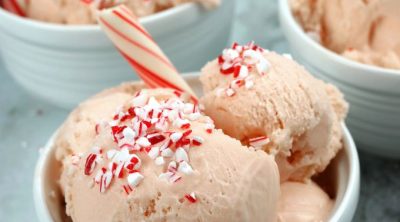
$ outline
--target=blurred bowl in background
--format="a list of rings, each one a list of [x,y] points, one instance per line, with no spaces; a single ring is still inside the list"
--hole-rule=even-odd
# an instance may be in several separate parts
[[[319,78],[332,83],[337,86],[345,95],[346,100],[350,102],[350,111],[346,121],[355,139],[359,143],[358,147],[372,153],[387,157],[396,158],[400,158],[400,70],[387,69],[364,64],[353,61],[343,57],[327,49],[307,36],[302,28],[296,21],[292,14],[288,0],[280,0],[280,20],[282,29],[290,45],[291,52],[298,61],[306,66],[309,71]]]
[[[134,72],[97,25],[64,25],[41,22],[16,16],[0,8],[0,49],[6,68],[20,85],[34,95],[58,106],[69,109],[90,96],[104,89],[126,81],[138,79]],[[215,58],[227,44],[230,34],[235,1],[229,0],[223,0],[220,6],[213,10],[205,10],[201,5],[194,3],[186,3],[140,19],[141,23],[145,26],[179,71],[189,71],[198,70],[211,58]],[[196,59],[192,59],[195,55]]]

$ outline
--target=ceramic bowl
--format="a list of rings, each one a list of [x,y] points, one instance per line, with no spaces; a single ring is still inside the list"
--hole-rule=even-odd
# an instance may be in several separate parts
[[[321,176],[319,176],[318,181],[324,181],[324,186],[329,187],[330,194],[335,197],[335,203],[329,221],[334,222],[350,222],[354,215],[358,201],[360,185],[360,173],[358,156],[354,142],[351,135],[343,123],[342,128],[344,133],[343,140],[344,148],[338,154]],[[48,142],[38,160],[34,177],[34,201],[38,217],[40,222],[57,221],[62,221],[64,217],[64,203],[58,187],[58,183],[60,164],[55,158],[55,149],[53,145],[55,135]],[[185,74],[185,78],[198,95],[202,95],[201,85],[198,79],[198,73],[194,74]]]
[[[0,49],[6,68],[20,85],[32,94],[60,107],[73,108],[81,101],[103,89],[137,78],[130,67],[119,54],[98,25],[74,25],[70,26],[40,22],[16,16],[0,8]],[[223,0],[221,5],[214,10],[206,10],[197,3],[188,3],[139,19],[145,28],[151,33],[155,40],[181,72],[198,70],[211,58],[215,58],[222,50],[226,46],[230,33],[235,2],[231,0]],[[196,60],[187,58],[192,58],[195,54]]]
[[[345,95],[346,99],[350,104],[350,111],[346,122],[360,148],[375,154],[393,158],[400,158],[400,70],[387,69],[364,64],[353,61],[343,57],[327,49],[309,37],[295,20],[290,9],[288,0],[281,0],[279,9],[280,11],[280,20],[282,29],[289,43],[292,53],[297,60],[306,66],[309,71],[319,78],[332,83],[340,88]]]

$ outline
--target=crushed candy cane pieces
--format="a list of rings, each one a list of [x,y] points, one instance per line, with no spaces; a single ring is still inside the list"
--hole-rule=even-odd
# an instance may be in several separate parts
[[[193,134],[191,121],[197,120],[201,117],[207,118],[204,124],[207,132],[212,133],[214,125],[211,119],[202,115],[198,106],[190,103],[186,103],[179,98],[170,98],[164,101],[160,101],[144,92],[139,92],[130,103],[130,107],[128,107],[126,112],[121,108],[117,110],[116,114],[112,116],[112,121],[96,125],[95,130],[97,136],[100,132],[100,128],[105,132],[110,132],[110,138],[115,144],[115,148],[107,150],[103,152],[104,149],[99,147],[93,147],[86,158],[84,174],[90,176],[98,166],[97,172],[92,181],[99,186],[100,192],[105,192],[115,179],[123,179],[127,181],[122,186],[123,191],[128,195],[133,192],[134,188],[138,186],[145,177],[141,172],[142,162],[139,153],[143,153],[153,160],[156,166],[165,166],[163,171],[158,177],[170,183],[175,183],[181,180],[183,175],[193,174],[194,170],[190,163],[189,153],[191,148],[195,146],[201,146],[205,140],[201,137]],[[74,156],[73,161],[77,164],[80,160],[82,156]],[[196,200],[194,193],[190,197],[192,202]],[[106,160],[108,164],[104,166]]]
[[[225,95],[232,98],[236,93],[236,89],[245,86],[246,89],[250,89],[254,86],[254,82],[249,74],[251,70],[256,70],[259,75],[264,75],[269,71],[270,64],[263,54],[266,50],[254,44],[254,42],[251,42],[245,45],[241,45],[234,43],[231,48],[225,49],[222,53],[218,58],[218,63],[220,67],[220,73],[223,75],[232,75],[233,79],[227,88],[223,89],[218,89],[216,93],[219,96]]]

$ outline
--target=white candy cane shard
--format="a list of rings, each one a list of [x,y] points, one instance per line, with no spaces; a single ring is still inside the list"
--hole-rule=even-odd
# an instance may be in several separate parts
[[[202,115],[198,112],[194,112],[196,113],[192,113],[188,115],[188,119],[192,121],[198,120],[201,116]]]
[[[227,88],[229,89],[225,89],[227,90],[225,91],[227,96],[230,97],[234,95],[235,94],[235,90],[231,88]]]
[[[134,98],[133,97],[131,104],[133,105],[131,106],[137,107],[141,107],[146,105],[148,100],[148,95],[144,93],[142,93],[140,94]]]
[[[160,151],[159,147],[152,147],[148,153],[148,156],[152,159],[156,159],[159,155]]]
[[[149,107],[154,108],[160,106],[159,102],[156,100],[154,96],[151,96],[148,101],[146,105],[151,106]]]
[[[113,177],[112,172],[108,171],[103,175],[104,181],[104,189],[107,189],[109,187]]]
[[[186,151],[182,148],[178,148],[177,150],[176,148],[175,155],[175,159],[178,163],[182,161],[189,162],[189,158]]]
[[[135,173],[129,174],[127,178],[128,184],[133,187],[135,187],[142,181],[144,177],[140,173],[136,172]]]
[[[180,172],[188,175],[193,173],[193,169],[192,168],[186,161],[182,161],[181,163],[180,161],[178,168],[178,172]]]
[[[144,137],[141,137],[135,142],[142,147],[149,147],[151,144],[148,139]]]
[[[124,139],[128,142],[134,140],[135,136],[136,138],[136,134],[130,127],[126,127],[123,131],[123,133],[122,133],[124,137]]]
[[[247,89],[251,89],[254,85],[254,82],[251,80],[246,80],[245,84],[245,88]]]
[[[170,139],[174,142],[176,142],[182,138],[183,134],[180,132],[174,132],[176,133],[172,133],[170,136]]]
[[[171,161],[168,165],[167,171],[168,170],[170,172],[176,172],[177,170],[177,163],[175,161]]]
[[[101,168],[100,171],[99,169],[94,179],[95,182],[98,183],[100,182],[102,175],[103,177],[104,172],[102,170]]]
[[[159,158],[158,156],[155,160],[155,164],[158,166],[164,165],[165,163],[164,159],[161,155]]]
[[[248,76],[248,73],[249,71],[247,66],[241,66],[240,70],[239,75],[238,77],[240,78],[244,78]]]
[[[107,157],[108,159],[112,159],[115,155],[117,152],[117,151],[113,149],[108,151],[107,152]]]
[[[170,148],[167,148],[161,151],[161,155],[164,157],[171,157],[175,154],[174,153]]]
[[[182,178],[181,176],[175,173],[169,178],[169,181],[170,183],[174,183],[178,181]]]

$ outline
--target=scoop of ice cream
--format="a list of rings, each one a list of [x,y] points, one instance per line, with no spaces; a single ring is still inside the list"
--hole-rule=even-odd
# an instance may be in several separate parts
[[[94,0],[90,1],[74,0],[37,0],[28,2],[27,9],[27,17],[38,20],[55,23],[70,24],[92,24],[96,23],[96,10],[111,7],[118,4],[124,4],[133,11],[134,14],[140,17],[146,16],[187,2],[196,2],[200,3],[205,7],[210,9],[216,7],[220,4],[220,0],[153,0],[149,1],[141,0]]]
[[[56,144],[58,152],[57,158],[64,163],[60,183],[65,197],[67,214],[75,221],[233,221],[276,221],[277,203],[279,196],[279,178],[278,169],[272,157],[261,151],[250,150],[238,141],[223,134],[221,130],[215,130],[211,119],[201,114],[196,106],[178,98],[179,93],[165,89],[137,91],[139,87],[131,84],[126,84],[120,87],[106,91],[79,106],[70,116],[59,133]]]
[[[279,202],[278,213],[278,222],[320,222],[327,221],[328,217],[330,214],[333,205],[333,201],[329,197],[318,185],[313,182],[307,184],[295,182],[286,182],[281,185],[281,194]]]
[[[201,101],[205,108],[205,113],[215,121],[216,127],[222,129],[226,134],[242,141],[242,143],[261,148],[270,153],[276,153],[276,160],[280,171],[281,181],[292,180],[306,180],[316,173],[323,171],[330,161],[342,147],[341,140],[342,135],[340,123],[347,114],[347,106],[342,95],[334,86],[326,84],[310,75],[306,70],[291,59],[263,49],[251,43],[244,46],[235,45],[231,48],[225,50],[219,58],[207,64],[203,69],[200,79],[203,84],[205,94]]]
[[[322,44],[328,48],[351,59],[364,63],[389,68],[400,69],[400,15],[398,12],[400,8],[400,1],[396,0],[372,0],[368,1],[360,0],[349,1],[343,0],[318,0],[314,1],[304,0],[291,0],[292,11],[299,22],[307,32],[317,34]]]

